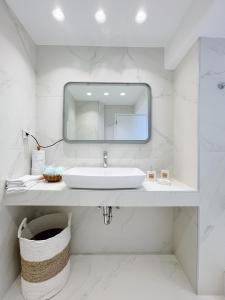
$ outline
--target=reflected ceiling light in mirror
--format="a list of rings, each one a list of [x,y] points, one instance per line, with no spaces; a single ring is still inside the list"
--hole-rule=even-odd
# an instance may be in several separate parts
[[[61,8],[57,7],[52,11],[53,18],[54,17],[57,21],[62,22],[63,22],[65,18],[64,14]]]
[[[95,14],[95,19],[97,23],[101,24],[105,23],[106,19],[106,15],[104,11],[101,9],[99,9]]]
[[[91,92],[87,92],[86,94],[87,96],[91,96],[93,94]]]
[[[142,24],[146,21],[147,17],[147,16],[146,12],[142,9],[138,10],[138,11],[135,17],[135,22],[138,24]]]
[[[120,95],[121,96],[125,96],[127,94],[125,92],[121,92]]]
[[[105,91],[104,96],[109,96],[109,94],[110,93],[106,92]]]

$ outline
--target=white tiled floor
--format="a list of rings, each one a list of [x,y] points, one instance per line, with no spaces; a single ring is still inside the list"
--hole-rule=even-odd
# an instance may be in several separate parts
[[[178,300],[220,300],[224,299],[223,297],[209,296],[196,296],[191,287],[184,273],[174,255],[80,255],[78,256],[72,256],[72,267],[70,279],[64,290],[53,298],[55,300],[101,300],[105,299],[110,300]],[[4,300],[22,300],[23,298],[20,292],[20,280],[18,278],[6,295]]]

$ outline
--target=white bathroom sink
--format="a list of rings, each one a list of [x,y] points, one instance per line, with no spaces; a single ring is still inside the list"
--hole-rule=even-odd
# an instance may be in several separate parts
[[[67,186],[71,188],[94,189],[112,189],[133,188],[137,188],[141,186],[145,178],[145,174],[141,170],[137,168],[116,168],[80,167],[72,168],[65,171],[63,175],[63,179]]]

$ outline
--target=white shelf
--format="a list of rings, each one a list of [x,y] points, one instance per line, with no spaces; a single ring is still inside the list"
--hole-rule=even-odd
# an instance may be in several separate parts
[[[198,192],[186,185],[175,180],[173,180],[171,185],[162,185],[156,182],[153,183],[145,181],[142,188],[139,189],[103,190],[71,189],[67,188],[64,182],[56,183],[50,183],[42,182],[36,185],[26,192],[5,195],[4,200],[4,205],[9,206],[110,206],[133,207],[176,207],[182,206],[199,207],[199,196]]]

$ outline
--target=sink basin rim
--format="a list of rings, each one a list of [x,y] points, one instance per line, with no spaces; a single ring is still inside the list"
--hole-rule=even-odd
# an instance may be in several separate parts
[[[99,177],[103,176],[101,177],[109,176],[107,177],[116,176],[134,176],[141,175],[145,176],[144,172],[142,171],[138,168],[129,168],[123,167],[125,168],[111,167],[106,168],[100,167],[73,167],[75,168],[71,168],[65,171],[63,175],[82,176]],[[136,172],[134,175],[134,171]],[[74,173],[75,170],[75,175]],[[93,173],[91,172],[94,171]]]

